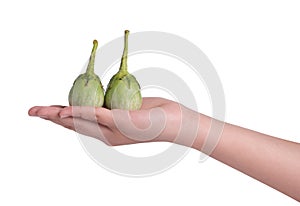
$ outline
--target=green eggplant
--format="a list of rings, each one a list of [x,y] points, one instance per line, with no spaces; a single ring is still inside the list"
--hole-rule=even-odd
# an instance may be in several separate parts
[[[126,29],[124,39],[124,48],[120,66],[119,71],[110,79],[105,95],[104,102],[104,106],[109,109],[137,110],[141,109],[142,101],[142,97],[139,83],[133,75],[129,73],[127,67],[128,45],[128,41],[129,31]]]
[[[94,73],[94,68],[96,52],[98,44],[97,40],[93,40],[93,48],[90,57],[88,65],[85,73],[81,74],[76,78],[70,91],[68,98],[70,107],[71,106],[83,106],[102,107],[104,102],[104,93],[103,86],[101,82],[99,77]]]

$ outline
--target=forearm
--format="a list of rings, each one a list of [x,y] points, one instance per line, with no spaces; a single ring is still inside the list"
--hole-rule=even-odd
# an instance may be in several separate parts
[[[225,123],[217,145],[210,155],[213,158],[226,164],[272,187],[299,201],[300,201],[300,144],[284,140],[260,133],[233,125]],[[193,146],[197,150],[202,151],[203,145],[208,134],[212,119],[203,115],[200,119],[200,127],[199,134]]]

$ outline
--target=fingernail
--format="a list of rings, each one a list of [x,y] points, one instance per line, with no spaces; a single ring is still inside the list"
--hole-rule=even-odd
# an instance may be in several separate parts
[[[28,115],[31,116],[38,116],[36,114],[36,110],[35,112],[36,108],[33,107],[28,110]]]

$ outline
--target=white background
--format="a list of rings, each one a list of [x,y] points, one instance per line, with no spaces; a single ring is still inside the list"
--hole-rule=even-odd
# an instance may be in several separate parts
[[[113,1],[57,1],[12,0],[0,3],[0,25],[1,111],[0,168],[0,205],[142,205],[266,205],[270,204],[287,205],[297,205],[297,202],[267,186],[221,163],[211,159],[203,163],[198,163],[199,151],[191,150],[187,156],[173,168],[159,175],[143,178],[131,178],[117,175],[106,170],[96,164],[86,155],[79,142],[75,133],[44,120],[27,116],[28,109],[35,105],[67,104],[67,95],[73,81],[85,64],[91,49],[91,41],[96,37],[101,45],[121,36],[126,28],[133,32],[148,31],[162,31],[176,34],[196,44],[208,57],[214,65],[222,81],[226,97],[226,121],[289,140],[300,141],[300,129],[298,121],[300,113],[299,83],[300,55],[300,4],[298,0],[279,1],[275,0],[229,1],[214,0],[206,1]],[[142,147],[150,149],[163,146],[157,143]],[[123,146],[135,150],[137,146]]]

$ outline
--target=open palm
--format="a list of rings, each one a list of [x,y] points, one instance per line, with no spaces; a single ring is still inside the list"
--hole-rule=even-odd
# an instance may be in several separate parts
[[[141,109],[136,111],[114,110],[110,110],[100,107],[96,108],[92,107],[64,106],[36,106],[31,108],[28,112],[30,116],[37,116],[55,123],[64,127],[75,131],[79,133],[99,139],[109,145],[118,145],[129,144],[152,141],[170,141],[170,137],[176,137],[184,121],[181,121],[185,115],[189,117],[194,116],[197,120],[197,114],[194,112],[173,101],[156,97],[147,97],[143,99],[143,103]]]

